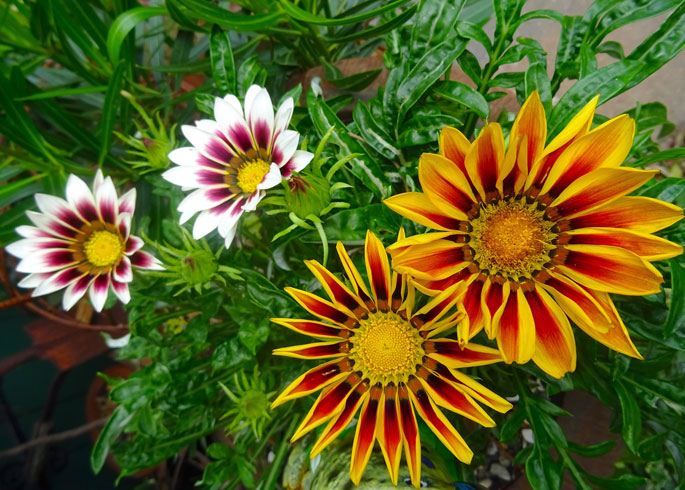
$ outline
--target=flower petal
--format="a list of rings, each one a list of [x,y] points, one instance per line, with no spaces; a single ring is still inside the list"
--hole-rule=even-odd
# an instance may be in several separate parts
[[[130,300],[130,294],[128,284],[123,282],[112,281],[112,288],[114,292],[117,297],[122,303],[127,304]]]
[[[37,205],[41,212],[78,231],[83,226],[84,222],[80,215],[76,213],[76,212],[67,201],[57,197],[45,194],[38,193],[34,197],[36,201]]]
[[[441,230],[448,231],[458,229],[460,220],[448,216],[433,204],[426,194],[418,192],[406,192],[408,193],[398,194],[386,199],[383,201],[389,208],[402,216],[422,225],[437,230]]]
[[[350,478],[355,485],[359,484],[362,475],[370,457],[374,445],[377,423],[378,407],[381,395],[381,391],[379,387],[372,387],[370,391],[369,397],[365,399],[360,411],[359,421],[357,425],[352,450],[350,470]]]
[[[646,171],[629,168],[600,168],[579,178],[563,191],[550,205],[558,215],[568,218],[574,217],[584,211],[588,211],[621,197],[642,185],[655,175],[658,171]]]
[[[115,282],[126,283],[131,282],[133,278],[132,271],[131,261],[128,257],[124,256],[113,270],[113,278]]]
[[[165,270],[157,258],[141,250],[139,250],[130,256],[131,265],[138,268],[153,270]]]
[[[570,244],[602,245],[618,247],[631,251],[646,260],[651,261],[662,260],[674,257],[683,253],[683,248],[679,245],[659,237],[644,233],[626,230],[611,228],[582,228],[584,229],[574,230],[564,233],[570,237]]]
[[[336,249],[348,279],[353,287],[355,292],[362,300],[366,304],[370,304],[372,300],[368,290],[358,270],[349,256],[342,243],[339,241],[336,245]]]
[[[101,312],[107,299],[110,282],[109,274],[99,274],[93,281],[89,289],[89,297],[94,309],[98,312]]]
[[[20,261],[16,268],[16,272],[29,273],[38,273],[55,271],[76,265],[79,262],[74,258],[74,254],[70,250],[62,249],[48,249],[35,252],[27,256]]]
[[[527,144],[526,151],[527,158],[526,165],[527,174],[542,153],[546,139],[547,133],[547,127],[544,107],[541,102],[538,92],[535,89],[529,96],[521,108],[513,124],[510,135],[509,141],[512,142],[521,136],[525,136]]]
[[[26,276],[20,281],[18,282],[18,286],[24,288],[36,288],[44,281],[48,279],[51,275],[51,273],[31,273]]]
[[[177,208],[181,213],[203,211],[219,205],[232,198],[234,195],[227,186],[219,186],[205,187],[198,189],[187,195]]]
[[[272,318],[269,320],[274,323],[278,324],[302,334],[314,337],[325,338],[346,338],[350,335],[348,329],[342,329],[338,326],[312,320],[279,318]]]
[[[286,287],[285,291],[289,294],[305,309],[312,314],[322,319],[327,320],[345,327],[352,327],[356,322],[356,318],[352,317],[331,303],[317,296],[305,291],[290,287]]]
[[[272,161],[282,168],[294,155],[299,142],[299,132],[291,130],[286,130],[277,137],[272,148]]]
[[[653,233],[669,226],[679,221],[683,216],[683,210],[677,206],[659,200],[646,197],[625,196],[617,199],[610,203],[590,211],[581,213],[569,220],[570,229],[576,229],[590,227],[600,227],[623,228],[644,233]]]
[[[576,348],[574,336],[569,322],[565,314],[552,298],[542,289],[537,284],[534,290],[525,293],[526,299],[531,310],[535,324],[535,352],[532,358],[536,365],[552,377],[561,378],[568,372],[574,371],[576,367]]]
[[[8,253],[18,258],[24,258],[35,253],[43,253],[48,250],[53,249],[67,249],[72,242],[51,237],[47,237],[45,238],[25,238],[12,243],[6,246],[5,249]]]
[[[73,307],[84,295],[95,278],[94,276],[89,275],[85,275],[68,286],[63,294],[62,305],[64,310],[67,311]]]
[[[385,248],[380,240],[371,231],[367,231],[365,246],[365,263],[373,297],[377,305],[382,309],[388,306],[391,300],[391,280],[389,262]]]
[[[235,153],[224,140],[212,133],[203,130],[197,127],[188,125],[184,125],[181,129],[186,138],[199,152],[204,157],[220,165],[227,165],[231,160]],[[168,156],[171,158],[174,151]],[[175,158],[180,158],[174,155]]]
[[[477,344],[469,343],[463,346],[458,341],[449,339],[436,339],[424,343],[424,349],[430,358],[434,359],[452,369],[458,369],[491,364],[502,361],[502,355],[498,350]]]
[[[467,219],[469,213],[476,203],[476,199],[471,189],[471,185],[464,174],[449,160],[438,154],[423,153],[419,161],[419,178],[423,191],[436,207],[440,209],[449,216],[462,220]]]
[[[586,287],[600,291],[628,295],[644,295],[658,293],[663,279],[660,273],[649,263],[630,251],[621,248],[597,245],[566,245],[568,254],[563,265],[558,265],[557,268],[568,277]]]
[[[311,369],[300,376],[287,387],[276,399],[271,406],[271,410],[289,400],[302,397],[319,390],[347,376],[352,369],[352,364],[346,360],[333,360]]]
[[[245,153],[254,146],[251,130],[244,118],[234,107],[223,99],[215,98],[214,112],[215,118],[224,134],[234,149],[239,152]],[[222,161],[230,162],[230,157]],[[202,151],[202,148],[197,145],[193,144],[195,146]],[[207,157],[212,157],[208,153]]]
[[[515,291],[511,291],[504,308],[498,310],[493,319],[493,327],[496,333],[498,347],[502,354],[503,360],[508,364],[514,362],[521,364],[528,362],[532,357],[535,351],[535,325],[531,310],[520,287]]]
[[[258,183],[257,189],[264,190],[270,189],[280,184],[282,179],[281,172],[279,168],[275,163],[271,163],[269,170],[265,175],[263,179],[259,185]]]
[[[133,215],[135,210],[136,198],[136,188],[132,188],[121,196],[118,201],[118,206],[119,212],[125,212]]]
[[[402,448],[402,434],[399,421],[399,408],[397,397],[397,389],[393,384],[385,387],[379,404],[376,435],[384,457],[393,485],[397,485]]]
[[[359,318],[368,311],[363,302],[339,280],[329,271],[318,262],[314,260],[305,260],[304,263],[321,284],[332,301],[338,306],[345,308],[353,316]]]
[[[247,121],[250,127],[255,141],[259,148],[267,149],[271,146],[274,129],[274,110],[271,99],[267,90],[262,88],[257,93],[249,107],[246,98],[245,113]]]
[[[471,264],[470,258],[466,260],[464,245],[448,240],[438,240],[425,244],[413,246],[398,254],[393,256],[393,265],[396,271],[408,274],[416,278],[433,281],[446,278],[457,273]]]
[[[40,296],[52,293],[68,286],[73,282],[77,280],[85,274],[74,267],[58,271],[46,278],[38,285],[32,293],[33,298],[34,297]]]
[[[292,96],[283,101],[276,112],[274,123],[274,140],[278,137],[279,134],[286,130],[290,122],[294,108],[294,102]]]
[[[281,169],[283,177],[287,179],[291,177],[292,172],[299,172],[303,170],[307,167],[312,160],[314,155],[310,152],[301,150],[297,150],[292,157]]]
[[[456,165],[464,176],[467,172],[465,162],[466,155],[472,145],[460,130],[447,126],[442,129],[439,138],[439,153],[446,158],[451,161]]]
[[[472,145],[466,157],[465,163],[469,178],[471,182],[478,191],[483,201],[488,201],[499,194],[497,190],[496,186],[504,161],[504,140],[501,127],[498,123],[491,123],[484,127]]]
[[[510,287],[509,282],[501,282],[494,278],[489,277],[484,284],[481,296],[481,306],[484,316],[484,328],[488,338],[495,339],[495,332],[493,320],[500,310],[504,308],[507,302],[510,291]]]
[[[310,453],[310,457],[313,458],[317,455],[335,439],[348,425],[360,406],[369,397],[368,385],[368,381],[363,381],[347,396],[343,410],[329,422],[314,445]]]
[[[115,223],[117,217],[119,212],[118,205],[118,198],[114,184],[111,178],[107,177],[98,188],[95,196],[98,212],[102,220],[106,223]]]
[[[345,356],[349,353],[349,343],[346,341],[330,341],[328,342],[322,342],[279,348],[273,350],[273,355],[303,359],[321,359]]]
[[[415,414],[410,399],[409,391],[403,383],[398,386],[398,402],[400,413],[400,422],[402,430],[402,438],[408,470],[412,484],[415,488],[420,488],[421,476],[421,447],[418,426]]]
[[[66,191],[66,197],[71,207],[77,211],[84,221],[89,222],[99,219],[95,204],[95,200],[91,191],[84,181],[72,174],[67,180]]]

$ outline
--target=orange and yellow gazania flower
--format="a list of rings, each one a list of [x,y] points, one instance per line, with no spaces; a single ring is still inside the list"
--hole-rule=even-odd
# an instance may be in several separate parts
[[[463,300],[467,317],[458,330],[460,342],[466,342],[484,328],[489,338],[496,338],[505,361],[523,363],[532,360],[547,373],[557,378],[576,368],[576,348],[569,318],[588,335],[620,353],[640,358],[608,294],[643,295],[659,292],[663,278],[651,262],[682,254],[681,246],[650,234],[676,222],[683,216],[680,208],[654,199],[626,195],[652,178],[658,172],[621,167],[633,143],[634,121],[624,114],[589,131],[597,99],[586,105],[548,145],[545,112],[535,91],[523,106],[512,127],[507,151],[500,124],[487,124],[472,144],[457,129],[445,127],[440,137],[440,154],[423,154],[419,162],[419,179],[424,193],[411,192],[391,197],[384,202],[398,213],[437,232],[407,238],[389,248],[396,271],[414,276],[429,293],[443,290],[464,280],[469,285]]]
[[[376,438],[380,444],[393,484],[397,484],[401,453],[403,447],[412,482],[418,488],[420,484],[421,450],[416,412],[455,457],[469,463],[473,454],[459,434],[438,407],[443,407],[486,426],[494,426],[494,422],[477,402],[501,412],[512,408],[509,403],[458,370],[465,367],[484,365],[500,361],[502,357],[497,350],[474,344],[460,345],[457,341],[434,337],[453,327],[463,316],[457,305],[464,291],[460,284],[447,288],[422,307],[415,310],[415,288],[405,274],[391,273],[388,257],[380,240],[369,231],[366,238],[365,259],[370,288],[366,284],[342,245],[338,243],[337,249],[351,289],[316,261],[305,261],[308,267],[320,282],[331,301],[298,289],[286,288],[287,292],[305,309],[324,321],[279,318],[272,321],[301,333],[322,339],[320,342],[275,350],[273,354],[305,359],[331,359],[301,375],[280,394],[271,407],[322,390],[311,409],[293,436],[294,441],[318,426],[328,422],[312,449],[311,456],[318,454],[346,428],[356,413],[360,411],[351,457],[350,478],[357,485],[369,460]]]

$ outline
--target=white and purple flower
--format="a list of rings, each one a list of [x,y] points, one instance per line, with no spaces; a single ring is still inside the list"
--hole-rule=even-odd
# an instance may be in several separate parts
[[[63,297],[63,309],[68,310],[82,298],[87,290],[94,308],[99,312],[103,309],[110,285],[116,295],[124,304],[130,300],[128,283],[132,281],[132,267],[147,269],[163,269],[158,260],[142,250],[143,240],[130,234],[131,221],[135,206],[136,190],[132,189],[119,198],[110,177],[105,178],[99,169],[94,179],[92,191],[83,180],[73,175],[69,176],[66,188],[66,200],[46,194],[35,194],[35,200],[41,212],[27,211],[27,215],[35,226],[24,225],[17,228],[16,232],[24,238],[7,246],[7,251],[22,260],[18,263],[16,271],[29,274],[18,284],[22,287],[34,289],[32,296],[40,296],[66,288]]]
[[[193,228],[193,237],[199,239],[216,229],[225,240],[225,247],[229,247],[235,235],[238,220],[244,211],[253,211],[268,189],[291,177],[293,172],[299,172],[309,164],[313,157],[312,153],[298,149],[299,133],[288,129],[294,106],[292,98],[285,100],[275,113],[271,99],[266,89],[253,84],[245,95],[244,110],[236,96],[230,95],[215,100],[214,111],[215,120],[199,120],[192,126],[186,125],[182,127],[183,134],[193,146],[176,149],[169,154],[169,159],[179,166],[170,169],[162,175],[168,181],[187,189],[195,189],[179,205],[181,225],[199,212]]]

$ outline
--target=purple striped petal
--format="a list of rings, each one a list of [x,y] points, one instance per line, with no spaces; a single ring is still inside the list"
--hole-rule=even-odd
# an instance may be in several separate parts
[[[24,288],[35,288],[39,286],[42,282],[50,277],[50,273],[33,273],[28,275],[18,282],[18,286]]]
[[[224,141],[211,134],[201,130],[193,126],[183,125],[182,130],[183,134],[194,147],[203,155],[207,158],[212,160],[219,164],[228,164],[235,154]]]
[[[51,234],[36,227],[27,225],[19,225],[15,230],[16,233],[21,236],[27,238],[47,238],[52,236]]]
[[[34,196],[38,207],[43,213],[57,219],[66,225],[77,230],[83,226],[84,222],[81,218],[65,200],[54,196],[39,193]]]
[[[70,242],[50,237],[48,238],[28,238],[17,241],[10,244],[6,247],[6,251],[12,255],[19,258],[25,258],[31,254],[50,249],[68,249]]]
[[[296,131],[286,130],[277,137],[272,150],[272,159],[279,167],[283,167],[292,157],[297,149],[299,141],[299,135]]]
[[[242,152],[245,152],[253,147],[252,137],[250,129],[242,115],[237,112],[231,105],[222,99],[216,98],[214,108],[214,113],[216,120],[233,147]]]
[[[156,270],[165,270],[159,261],[155,257],[148,253],[143,251],[136,251],[130,258],[132,266],[145,269]]]
[[[89,275],[85,275],[67,287],[64,293],[62,301],[63,308],[66,312],[77,303],[84,295],[94,278]]]
[[[292,98],[287,98],[281,105],[278,109],[275,117],[274,128],[274,140],[284,131],[288,128],[290,120],[291,119],[294,107],[294,102]]]
[[[116,223],[116,218],[119,212],[118,205],[118,199],[114,185],[111,178],[107,177],[98,188],[98,189],[95,195],[97,208],[100,216],[105,223]]]
[[[109,274],[101,274],[95,278],[89,289],[89,298],[94,308],[97,312],[101,312],[107,299],[108,291],[109,291],[110,279]]]
[[[208,119],[204,119],[195,122],[195,126],[204,131],[213,135],[219,139],[230,147],[231,143],[221,129],[219,125],[216,121]]]
[[[120,213],[128,213],[133,215],[135,210],[136,194],[136,189],[132,188],[120,197],[118,203],[118,208]]]
[[[126,240],[128,239],[130,233],[131,223],[132,218],[130,213],[122,213],[118,216],[116,224],[118,228],[120,234],[123,239]]]
[[[40,296],[52,293],[66,287],[84,275],[85,274],[74,267],[72,267],[67,269],[56,272],[46,279],[33,291],[32,296]]]
[[[199,188],[205,186],[224,184],[226,174],[223,169],[218,171],[201,166],[177,166],[166,171],[161,175],[164,179],[176,185],[191,188]]]
[[[133,279],[131,262],[128,257],[124,256],[117,265],[114,269],[113,274],[113,278],[115,281],[127,283]]]
[[[270,166],[269,171],[265,175],[261,183],[256,188],[264,190],[272,188],[275,186],[280,184],[282,179],[280,170],[278,166],[274,162]]]
[[[196,212],[206,210],[221,204],[232,197],[234,195],[227,186],[216,186],[197,189],[188,195],[179,205],[177,209],[182,213],[191,212]]]
[[[272,142],[272,138],[274,127],[274,109],[269,95],[266,89],[261,89],[255,97],[249,109],[246,102],[246,116],[251,129],[252,133],[259,148],[268,149]]]
[[[137,236],[129,235],[128,239],[125,246],[125,254],[129,255],[135,252],[141,248],[144,244],[143,240]]]
[[[57,220],[47,215],[28,210],[26,214],[31,221],[39,228],[45,232],[49,233],[50,236],[64,238],[70,240],[75,240],[76,233],[72,228],[68,227]]]
[[[257,205],[265,195],[265,192],[262,190],[258,190],[249,196],[246,201],[242,208],[244,212],[245,210],[250,212],[255,210]]]
[[[40,272],[42,273],[55,271],[78,264],[71,251],[58,249],[36,252],[26,257],[20,261],[16,268],[17,272],[28,273]]]
[[[299,172],[306,168],[313,158],[313,154],[307,151],[297,150],[293,156],[288,162],[281,170],[284,178],[289,178],[292,174],[292,172]]]
[[[219,234],[224,238],[232,227],[234,229],[238,221],[243,212],[242,206],[244,197],[239,197],[234,200],[229,202],[230,206],[225,210],[219,219],[218,230]]]
[[[127,283],[118,282],[115,280],[113,280],[111,285],[113,290],[115,294],[122,303],[127,304],[130,300],[130,295],[129,288]]]
[[[88,222],[94,221],[99,219],[95,204],[95,200],[91,191],[85,183],[79,178],[72,174],[67,180],[66,195],[68,203],[74,208],[83,219]]]

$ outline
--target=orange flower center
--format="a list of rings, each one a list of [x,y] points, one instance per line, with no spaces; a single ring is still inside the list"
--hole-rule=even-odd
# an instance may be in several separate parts
[[[237,183],[238,185],[244,193],[251,194],[257,190],[257,187],[262,181],[269,170],[270,164],[260,158],[245,162],[238,168]]]
[[[545,219],[543,212],[539,211],[534,204],[529,205],[519,201],[507,202],[502,201],[482,207],[478,217],[471,221],[470,246],[474,252],[474,258],[482,270],[486,270],[493,274],[501,274],[509,278],[516,279],[523,277],[528,278],[536,271],[541,269],[549,260],[549,251],[553,249],[552,241],[557,236],[551,230],[555,223]]]
[[[123,245],[120,237],[115,233],[103,230],[104,231],[94,231],[86,241],[83,246],[83,250],[88,262],[92,265],[98,267],[104,267],[111,266],[119,260],[123,251]]]
[[[355,361],[355,368],[361,371],[364,377],[369,379],[371,384],[380,382],[384,384],[407,381],[409,375],[414,373],[424,354],[422,347],[423,338],[419,335],[418,330],[408,322],[393,312],[376,312],[370,314],[368,318],[360,321],[358,327],[351,338],[352,346],[350,357]]]

